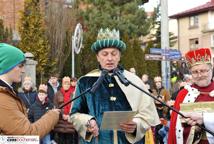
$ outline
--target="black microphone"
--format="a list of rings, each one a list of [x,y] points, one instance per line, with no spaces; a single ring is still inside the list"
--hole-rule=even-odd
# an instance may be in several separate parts
[[[97,80],[93,85],[90,91],[90,92],[94,93],[103,81],[106,76],[107,75],[109,71],[105,69],[104,68],[101,72],[101,74],[99,78]]]
[[[130,85],[129,84],[129,81],[127,79],[123,74],[119,68],[116,68],[113,70],[113,74],[117,76],[119,78],[120,82],[126,86]]]

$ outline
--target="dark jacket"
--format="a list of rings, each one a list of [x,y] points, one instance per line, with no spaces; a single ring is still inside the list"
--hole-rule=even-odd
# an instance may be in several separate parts
[[[48,82],[47,84],[48,90],[47,88],[48,97],[49,101],[53,103],[53,99],[55,94],[54,90],[51,84]],[[61,90],[60,89],[60,85],[58,82],[57,91]]]
[[[163,100],[161,101],[165,103],[169,100],[170,100],[171,97],[169,91],[163,87],[162,87],[159,89],[156,88],[152,89],[152,93],[154,97],[155,96],[157,98],[159,98]],[[158,114],[160,118],[166,118],[168,113],[168,108],[163,106],[160,102],[156,101],[155,100],[156,109],[157,107]]]
[[[22,88],[18,89],[18,95],[22,101],[23,101],[26,107],[26,108],[30,108],[31,105],[36,101],[37,93],[35,86],[34,88],[33,88],[29,91],[27,91]]]
[[[41,101],[39,101],[38,96],[34,104],[30,107],[28,115],[30,121],[33,122],[37,121],[39,119],[49,110],[53,108],[53,104],[52,103],[48,101],[43,104],[42,105]]]

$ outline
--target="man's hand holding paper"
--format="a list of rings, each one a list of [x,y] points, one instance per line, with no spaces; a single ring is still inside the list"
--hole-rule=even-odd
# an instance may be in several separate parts
[[[137,124],[135,122],[131,121],[127,121],[127,122],[120,123],[120,127],[122,131],[124,131],[128,133],[134,133],[137,127]]]

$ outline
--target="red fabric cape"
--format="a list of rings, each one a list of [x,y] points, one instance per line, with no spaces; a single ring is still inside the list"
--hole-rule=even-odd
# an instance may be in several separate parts
[[[178,114],[177,113],[173,111],[171,114],[170,125],[170,127],[168,135],[168,144],[176,144],[176,123]],[[178,93],[174,106],[175,109],[180,110],[180,103],[182,103],[185,97],[188,92],[186,89],[183,89]]]

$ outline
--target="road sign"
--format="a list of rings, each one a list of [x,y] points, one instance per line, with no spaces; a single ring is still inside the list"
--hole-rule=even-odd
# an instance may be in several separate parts
[[[181,52],[177,50],[173,49],[168,51],[169,55],[181,55]]]
[[[163,49],[159,48],[150,48],[150,53],[153,54],[162,54]]]
[[[177,60],[181,59],[181,55],[168,55],[170,56],[166,56],[166,60]]]
[[[181,59],[182,55],[180,51],[176,50],[170,50],[169,53],[169,57],[167,57],[171,60],[177,60]]]
[[[150,48],[150,54],[154,54],[169,55],[181,55],[181,52],[179,50],[175,49],[168,49],[154,48]]]
[[[155,60],[160,61],[165,60],[165,56],[161,55],[149,54],[145,54],[145,60]]]
[[[181,58],[181,56],[179,55],[161,55],[149,54],[145,54],[145,60],[150,60],[165,61],[169,61],[180,60]]]
[[[176,49],[168,49],[154,48],[150,48],[150,53],[152,54],[145,56],[146,61],[147,60],[166,60],[168,61],[173,60],[177,60],[181,59],[182,56],[180,51]]]

